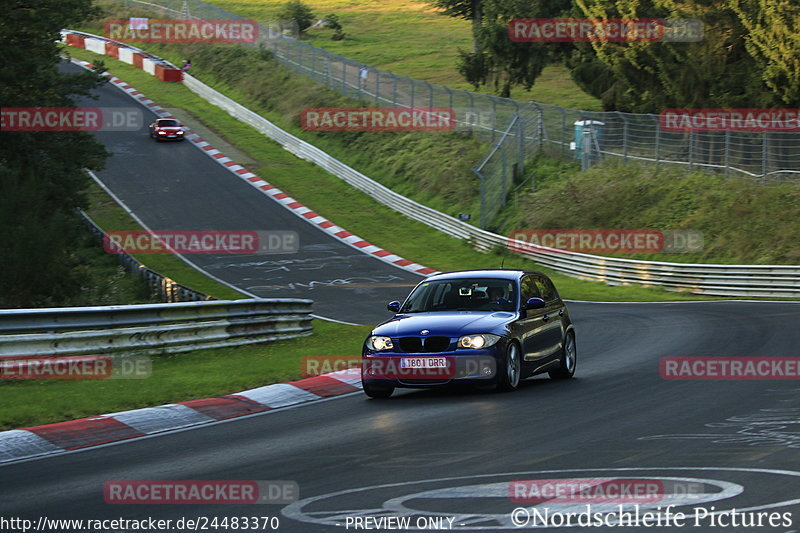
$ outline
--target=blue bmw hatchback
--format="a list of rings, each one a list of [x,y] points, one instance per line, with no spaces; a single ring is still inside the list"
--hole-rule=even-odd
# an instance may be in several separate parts
[[[362,381],[364,393],[373,398],[387,398],[397,387],[418,388],[437,387],[460,383],[492,384],[502,391],[516,390],[521,379],[546,372],[554,379],[571,378],[576,372],[577,354],[574,328],[567,309],[550,279],[540,272],[499,269],[451,272],[428,277],[416,286],[403,303],[396,301],[389,303],[387,308],[396,315],[375,328],[365,341],[362,353]]]

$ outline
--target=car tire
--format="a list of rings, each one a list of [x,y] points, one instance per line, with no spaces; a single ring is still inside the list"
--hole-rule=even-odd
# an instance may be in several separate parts
[[[560,364],[558,368],[549,372],[550,379],[568,379],[574,376],[577,363],[577,350],[574,332],[571,330],[566,334],[560,358]]]
[[[382,399],[389,398],[394,391],[394,387],[387,387],[373,386],[362,382],[364,392],[368,397],[376,399]]]
[[[508,392],[516,390],[519,386],[521,378],[522,366],[519,346],[514,342],[509,342],[506,351],[503,361],[498,370],[498,375],[497,390],[503,392]]]

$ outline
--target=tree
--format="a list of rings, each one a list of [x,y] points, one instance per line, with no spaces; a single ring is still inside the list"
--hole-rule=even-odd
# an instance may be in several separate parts
[[[86,206],[85,189],[90,181],[83,168],[100,169],[109,153],[87,132],[20,132],[3,130],[0,135],[0,306],[16,307],[60,304],[82,289],[74,268],[80,261],[74,252],[85,231],[74,209]],[[85,95],[105,81],[97,71],[66,75],[59,72],[59,29],[77,24],[96,13],[89,0],[42,0],[32,3],[22,0],[5,0],[0,7],[0,55],[6,63],[0,73],[0,101],[4,107],[73,107],[75,96]]]
[[[314,22],[314,17],[313,12],[309,6],[305,4],[300,0],[291,0],[286,3],[278,14],[278,18],[283,21],[291,21],[297,24],[299,34],[305,32]]]
[[[533,43],[513,42],[508,35],[508,25],[511,20],[517,18],[542,18],[559,16],[568,6],[568,0],[541,0],[537,2],[531,2],[527,0],[485,0],[482,4],[482,17],[480,23],[473,26],[474,37],[477,44],[471,53],[461,51],[458,66],[459,72],[476,88],[491,83],[499,96],[508,97],[513,86],[521,86],[529,91],[546,65],[555,59],[558,48],[557,43]]]
[[[332,40],[337,40],[335,41],[343,40],[345,37],[342,26],[337,15],[333,14],[329,14],[323,19],[327,27],[334,30],[334,34],[332,36]]]
[[[577,43],[567,59],[573,78],[584,90],[601,99],[604,109],[644,113],[657,113],[666,108],[683,107],[775,107],[781,105],[781,97],[776,87],[770,88],[770,79],[775,87],[788,80],[783,97],[790,97],[791,81],[799,79],[796,64],[800,51],[788,45],[798,37],[785,34],[789,26],[784,19],[783,29],[758,27],[755,22],[765,15],[759,12],[759,3],[775,3],[775,0],[748,0],[748,9],[738,12],[730,6],[740,4],[739,0],[706,1],[698,0],[676,3],[671,0],[619,0],[612,4],[604,0],[578,0],[576,4],[576,16],[590,18],[696,18],[702,20],[706,31],[701,42],[631,42],[627,43],[605,42]],[[774,53],[767,50],[781,40],[775,38],[777,34],[785,35],[783,52]],[[770,74],[763,74],[768,65],[772,68]],[[746,26],[752,24],[754,34]]]
[[[740,21],[745,31],[744,37],[746,49],[758,64],[762,80],[777,96],[783,104],[800,108],[800,5],[795,2],[768,0],[729,0],[729,5]]]
[[[476,36],[483,18],[482,8],[483,0],[433,0],[429,3],[442,11],[442,14],[453,17],[466,19],[472,21],[473,29],[473,53],[479,52],[479,43]]]

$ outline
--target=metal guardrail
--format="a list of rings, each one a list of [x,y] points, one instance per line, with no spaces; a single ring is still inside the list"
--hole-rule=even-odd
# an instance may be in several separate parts
[[[328,51],[261,25],[259,42],[248,45],[266,47],[285,66],[347,97],[392,107],[449,107],[458,110],[457,116],[491,117],[486,122],[459,120],[482,139],[490,141],[492,146],[478,170],[482,190],[481,227],[486,228],[492,216],[505,204],[506,196],[499,187],[512,182],[515,176],[523,174],[526,161],[542,150],[561,159],[581,159],[580,154],[569,149],[571,142],[576,140],[577,121],[597,121],[599,131],[598,155],[604,158],[656,165],[680,165],[692,169],[756,178],[764,182],[800,178],[800,133],[736,132],[666,132],[659,126],[659,115],[615,112],[590,112],[530,101],[522,101],[447,87],[392,73]],[[182,18],[209,19],[242,19],[239,15],[219,8],[201,0],[118,0],[125,7],[140,7]]]
[[[149,285],[151,291],[158,294],[163,302],[178,302],[216,300],[214,298],[177,283],[142,264],[127,252],[121,251],[115,255],[118,261],[125,271],[141,278]],[[104,243],[105,232],[83,210],[79,210],[79,214],[86,222],[92,232],[98,240],[101,247]]]
[[[614,258],[550,249],[515,240],[477,228],[398,194],[337,160],[321,150],[281,129],[269,121],[187,74],[184,78],[184,84],[195,93],[279,143],[288,151],[303,159],[310,161],[392,209],[456,238],[471,240],[476,248],[483,250],[509,246],[524,250],[521,254],[551,269],[576,278],[600,281],[613,285],[638,284],[646,286],[661,286],[669,290],[684,291],[712,296],[776,297],[800,297],[800,266],[768,265],[728,265],[657,262]]]
[[[551,269],[577,278],[600,281],[614,285],[637,284],[648,286],[661,286],[667,289],[714,296],[787,297],[800,297],[800,266],[687,264],[681,263],[642,261],[598,256],[539,247],[480,229],[402,196],[337,160],[323,151],[283,130],[264,118],[204,84],[190,75],[185,75],[184,84],[193,92],[281,144],[283,148],[301,158],[312,162],[378,201],[402,214],[454,237],[471,240],[476,248],[484,250],[511,245],[526,250],[522,254]]]
[[[113,306],[0,310],[0,357],[106,354],[142,355],[180,352],[209,348],[259,343],[310,335],[312,331],[311,300],[280,298]]]

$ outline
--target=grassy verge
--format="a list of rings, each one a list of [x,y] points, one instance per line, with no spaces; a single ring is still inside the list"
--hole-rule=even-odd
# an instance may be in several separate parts
[[[325,28],[310,28],[302,40],[313,45],[375,67],[415,79],[447,86],[455,89],[474,90],[457,72],[456,65],[459,50],[472,50],[471,22],[465,20],[441,15],[426,2],[409,0],[304,0],[312,9],[316,18],[320,19],[329,14],[337,14],[342,24],[347,38],[340,41],[331,40],[333,31]],[[529,92],[519,87],[513,90],[511,97],[523,101],[533,100],[578,109],[601,111],[602,107],[599,100],[583,92],[572,80],[568,70],[560,64],[547,67]],[[286,0],[209,0],[210,4],[263,24],[275,20]],[[117,9],[119,4],[108,5],[101,1],[101,5]],[[492,93],[491,86],[478,92]]]
[[[602,254],[644,260],[730,264],[771,264],[800,265],[800,182],[794,181],[765,186],[751,179],[727,177],[699,172],[690,173],[673,167],[657,170],[652,166],[610,163],[582,172],[574,165],[542,160],[533,164],[535,174],[542,176],[536,191],[528,191],[518,196],[516,207],[505,212],[501,232],[507,234],[515,230],[527,228],[655,228],[663,230],[693,230],[703,232],[703,249],[693,253],[669,254],[660,253],[640,254]]]
[[[11,429],[55,422],[100,414],[228,394],[272,383],[295,379],[301,376],[302,357],[322,355],[351,356],[360,354],[360,343],[370,330],[368,326],[354,327],[314,320],[315,336],[263,344],[232,348],[201,350],[184,354],[164,355],[152,358],[152,375],[146,379],[0,381],[0,430]]]
[[[134,256],[140,263],[180,284],[207,295],[220,299],[239,299],[248,297],[224,285],[219,283],[199,272],[175,256],[168,254],[149,254],[145,256]],[[90,187],[89,194],[91,205],[87,213],[104,231],[141,230],[142,228],[97,185],[93,182]]]
[[[315,336],[247,347],[206,350],[154,358],[152,376],[145,380],[4,382],[0,384],[0,429],[7,429],[223,394],[300,377],[302,357],[316,355],[356,355],[370,326],[351,326],[315,321]],[[462,242],[399,215],[310,164],[295,158],[250,128],[195,96],[179,84],[165,84],[128,65],[106,57],[106,63],[114,72],[162,105],[186,109],[254,159],[253,169],[263,177],[330,219],[378,245],[416,261],[441,270],[498,267],[502,261],[510,268],[531,268],[531,262],[504,251],[491,254],[478,253]],[[565,298],[596,300],[681,300],[702,298],[655,289],[632,287],[610,287],[601,283],[585,282],[549,272]],[[192,271],[180,272],[186,265],[168,256],[146,256],[143,260],[147,265],[199,290],[225,298],[225,291]],[[93,204],[91,213],[104,228],[136,229],[135,223],[98,190],[92,190]],[[99,56],[76,49],[72,54],[95,62]]]
[[[106,65],[117,75],[163,106],[185,108],[257,162],[252,169],[260,176],[335,223],[379,246],[413,261],[443,271],[470,268],[497,268],[503,263],[508,268],[538,268],[534,263],[509,252],[499,251],[493,254],[481,253],[471,248],[467,242],[452,238],[421,223],[409,219],[383,205],[312,164],[297,158],[247,125],[236,120],[223,111],[208,104],[179,84],[163,83],[140,70],[111,58],[105,58]],[[564,297],[578,299],[622,301],[707,299],[660,289],[629,286],[611,287],[601,283],[578,280],[539,268],[552,275]],[[76,57],[96,62],[99,56],[83,50],[69,50]]]

